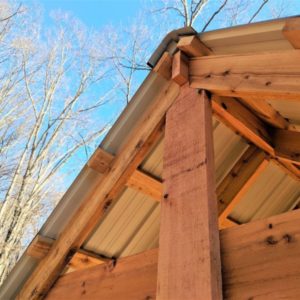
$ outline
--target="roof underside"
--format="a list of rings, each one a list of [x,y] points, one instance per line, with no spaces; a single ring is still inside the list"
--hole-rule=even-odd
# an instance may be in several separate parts
[[[159,203],[151,198],[130,188],[126,188],[117,201],[84,244],[83,248],[90,251],[112,257],[128,256],[158,246],[160,207]],[[232,211],[229,217],[239,223],[243,223],[281,213],[293,209],[300,199],[300,189],[299,182],[286,174],[282,169],[271,161]],[[217,54],[240,53],[266,51],[275,49],[282,50],[292,48],[290,44],[282,35],[281,31],[284,20],[274,21],[209,32],[200,34],[201,40]],[[148,107],[152,100],[167,83],[155,74],[150,74],[139,89],[128,106],[100,146],[111,154],[116,154],[125,141],[141,113]],[[101,180],[101,175],[85,166],[81,172],[40,231],[40,235],[56,239],[67,224],[69,219],[85,197],[88,191]],[[219,185],[234,165],[249,147],[248,143],[219,121],[213,119],[216,180],[216,184]],[[20,286],[36,266],[37,262],[32,258],[24,254],[5,283],[0,292],[0,299],[9,299],[15,296]],[[163,150],[163,138],[142,164],[140,168],[156,178],[162,178]],[[283,117],[300,129],[300,102],[267,100]]]

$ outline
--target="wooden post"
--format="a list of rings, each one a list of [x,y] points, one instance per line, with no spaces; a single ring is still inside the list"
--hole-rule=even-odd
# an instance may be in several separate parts
[[[179,97],[167,113],[165,135],[164,166],[163,171],[165,190],[161,205],[161,220],[158,273],[157,299],[164,300],[217,300],[222,298],[220,252],[217,216],[217,203],[215,193],[212,128],[212,113],[210,103],[204,90],[199,94],[194,90],[184,86]]]

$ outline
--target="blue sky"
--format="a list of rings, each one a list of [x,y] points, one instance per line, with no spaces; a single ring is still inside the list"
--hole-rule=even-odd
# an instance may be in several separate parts
[[[76,17],[90,27],[96,28],[100,28],[104,25],[111,24],[116,24],[121,21],[126,21],[131,18],[135,16],[138,12],[142,5],[142,0],[41,0],[37,1],[44,9],[46,15],[53,10],[60,10],[70,12]]]

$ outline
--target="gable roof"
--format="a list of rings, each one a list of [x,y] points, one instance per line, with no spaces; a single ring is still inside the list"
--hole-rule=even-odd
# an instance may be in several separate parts
[[[158,243],[159,219],[159,203],[151,198],[131,188],[127,187],[117,201],[83,245],[83,249],[110,257],[120,257],[133,254],[156,247]],[[232,211],[230,217],[238,223],[248,222],[255,219],[262,218],[290,210],[299,202],[300,196],[299,183],[285,173],[275,163],[270,163],[263,171],[242,198],[240,202]],[[292,45],[285,38],[282,34],[282,29],[287,19],[279,19],[266,22],[252,24],[198,34],[202,42],[217,54],[227,54],[293,49]],[[124,144],[141,115],[168,84],[167,80],[155,73],[151,72],[144,81],[128,105],[101,144],[100,148],[115,155]],[[101,180],[103,176],[85,164],[82,170],[41,229],[38,234],[56,240],[86,196]],[[214,120],[214,139],[217,185],[221,183],[231,169],[239,159],[250,148],[249,144],[219,121]],[[0,289],[0,299],[11,299],[15,297],[23,284],[30,275],[37,265],[38,261],[28,255],[26,250]],[[149,65],[154,66],[166,50],[172,54],[176,49],[176,45],[180,36],[193,33],[192,29],[188,28],[175,31],[166,36],[149,61]],[[162,171],[162,158],[163,140],[161,140],[141,165],[141,169],[155,178],[161,179]],[[284,105],[280,102],[273,100],[268,102],[296,126],[300,126],[300,103],[290,102]]]

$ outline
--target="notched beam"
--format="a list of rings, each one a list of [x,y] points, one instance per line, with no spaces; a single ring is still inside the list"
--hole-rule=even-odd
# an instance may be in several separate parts
[[[162,189],[162,183],[158,180],[140,170],[135,170],[131,176],[127,179],[126,186],[127,186],[136,190],[152,198],[157,201],[161,201]],[[98,148],[93,155],[87,164],[89,167],[102,174],[108,171],[113,160],[114,156],[100,148]]]
[[[189,78],[188,61],[188,59],[183,52],[179,51],[174,55],[173,59],[172,68],[172,80],[181,86],[188,82]]]
[[[295,49],[300,49],[300,18],[298,17],[294,18],[290,18],[286,20],[286,23],[282,31],[282,32],[285,37],[291,44]]]
[[[66,273],[69,273],[71,271],[79,270],[104,263],[104,262],[111,261],[111,259],[100,255],[95,254],[84,250],[80,249],[74,253],[71,257],[66,267],[67,267]],[[50,238],[44,237],[38,234],[26,250],[27,255],[41,261],[45,257],[46,257],[55,241],[55,240]]]
[[[87,164],[88,166],[89,167],[102,174],[108,171],[112,162],[114,158],[114,156],[106,151],[99,147],[96,150],[92,156],[89,160]]]
[[[170,80],[172,75],[172,59],[171,55],[167,52],[164,52],[162,56],[156,65],[153,69],[153,71],[157,73],[163,77],[168,80]]]
[[[187,36],[181,37],[177,45],[177,48],[181,50],[183,52],[189,57],[198,57],[212,54],[212,50],[205,45],[196,35],[192,35],[194,36]]]

